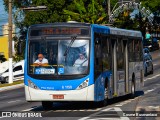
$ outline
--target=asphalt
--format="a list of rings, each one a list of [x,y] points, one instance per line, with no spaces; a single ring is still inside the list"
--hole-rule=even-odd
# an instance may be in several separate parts
[[[141,91],[136,92],[136,96],[134,99],[130,99],[129,96],[126,96],[113,99],[108,101],[108,104],[104,107],[97,106],[87,102],[76,102],[54,103],[53,105],[53,109],[48,111],[43,110],[43,109],[40,102],[26,102],[25,98],[24,89],[23,87],[9,90],[3,91],[0,92],[0,112],[3,111],[15,111],[16,113],[21,112],[25,113],[26,112],[40,113],[43,117],[41,118],[35,118],[33,119],[35,120],[43,119],[60,120],[94,120],[128,120],[159,120],[160,118],[160,51],[156,51],[152,53],[151,53],[153,58],[154,70],[154,74],[149,75],[143,79],[145,80],[144,85],[144,86]],[[132,117],[127,115],[133,115],[137,113],[138,114],[139,113],[144,114],[142,113],[149,114],[158,115],[158,117],[139,117],[141,116]],[[21,120],[22,118],[18,117],[19,118],[11,118],[17,120]],[[24,119],[30,120],[34,118],[31,117],[29,118],[23,118]],[[9,118],[2,118],[0,114],[0,119],[11,119]]]

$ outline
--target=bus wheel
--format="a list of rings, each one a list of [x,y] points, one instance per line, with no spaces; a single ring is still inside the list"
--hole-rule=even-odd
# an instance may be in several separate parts
[[[46,110],[51,110],[53,107],[53,102],[49,101],[42,101],[42,105],[45,111]]]
[[[134,82],[132,82],[131,89],[131,93],[130,97],[133,99],[135,96],[135,86]]]
[[[100,101],[99,103],[100,107],[103,107],[107,105],[108,97],[108,82],[106,82],[104,88],[105,88],[104,93],[104,100]],[[106,85],[106,83],[107,83],[107,84]]]

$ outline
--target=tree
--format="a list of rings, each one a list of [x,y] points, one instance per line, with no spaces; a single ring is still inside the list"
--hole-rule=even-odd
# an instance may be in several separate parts
[[[25,46],[25,43],[27,31],[28,27],[33,24],[50,23],[59,22],[63,22],[67,21],[67,15],[64,14],[63,10],[66,9],[72,9],[72,2],[69,0],[12,0],[13,2],[13,13],[14,23],[17,29],[18,27],[19,31],[19,34],[18,34],[12,39],[16,41],[15,47],[17,50],[17,44],[20,40],[21,41],[23,42],[23,46]],[[39,11],[29,11],[21,10],[21,8],[32,6],[41,6],[43,5],[47,6],[47,10]],[[14,60],[18,61],[16,60],[24,59],[24,51],[22,55],[17,55],[17,53],[14,57]],[[6,9],[7,12],[8,10],[8,1],[10,0],[4,0],[4,4]]]
[[[77,1],[79,0],[73,0],[74,6],[75,6],[74,8],[76,9],[70,10],[66,10],[65,8],[64,12],[67,16],[68,14],[68,20],[74,20],[80,22],[95,23],[104,24],[102,23],[107,23],[107,15],[105,10],[101,4],[100,4],[95,0],[91,0],[88,2],[87,0],[87,4],[85,1],[81,0]]]
[[[7,60],[4,55],[0,55],[0,63],[5,62]]]
[[[146,8],[151,10],[153,12],[159,11],[160,13],[160,0],[140,0],[140,1],[142,4],[142,6],[146,7]]]

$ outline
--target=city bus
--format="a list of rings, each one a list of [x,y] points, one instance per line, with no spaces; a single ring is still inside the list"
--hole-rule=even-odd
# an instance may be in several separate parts
[[[143,85],[143,51],[142,36],[141,32],[129,30],[114,28],[103,25],[91,24],[87,23],[69,22],[64,23],[38,24],[30,26],[28,30],[26,43],[25,58],[25,70],[24,74],[25,92],[27,102],[38,101],[42,102],[43,109],[52,109],[53,102],[64,101],[81,101],[100,102],[105,103],[106,100],[125,95],[130,94],[133,98],[136,90],[137,92]],[[39,55],[41,55],[46,63],[41,65],[35,64],[35,61],[39,60]]]

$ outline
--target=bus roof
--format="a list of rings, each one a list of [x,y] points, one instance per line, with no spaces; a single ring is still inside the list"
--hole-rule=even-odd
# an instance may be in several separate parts
[[[40,24],[35,24],[30,26],[29,28],[38,27],[45,27],[49,26],[47,27],[60,26],[76,26],[74,27],[79,26],[77,27],[81,26],[86,27],[84,26],[88,27],[91,25],[87,23],[82,23],[76,22],[78,23],[74,22],[73,23],[71,22],[54,22],[56,23],[52,23]]]
[[[131,37],[142,37],[142,33],[140,31],[128,30],[124,29],[116,28],[111,27],[102,25],[93,24],[92,26],[94,31],[100,33],[102,33],[114,35],[121,35]]]
[[[107,26],[95,24],[84,23],[76,22],[56,22],[54,23],[38,24],[32,25],[28,28],[42,27],[46,27],[59,26],[70,26],[70,27],[72,26],[77,27],[75,26],[80,27],[80,26],[85,27],[89,27],[91,26],[95,32],[108,34],[113,35],[125,36],[132,37],[142,37],[142,33],[139,31],[129,30],[117,28]]]

